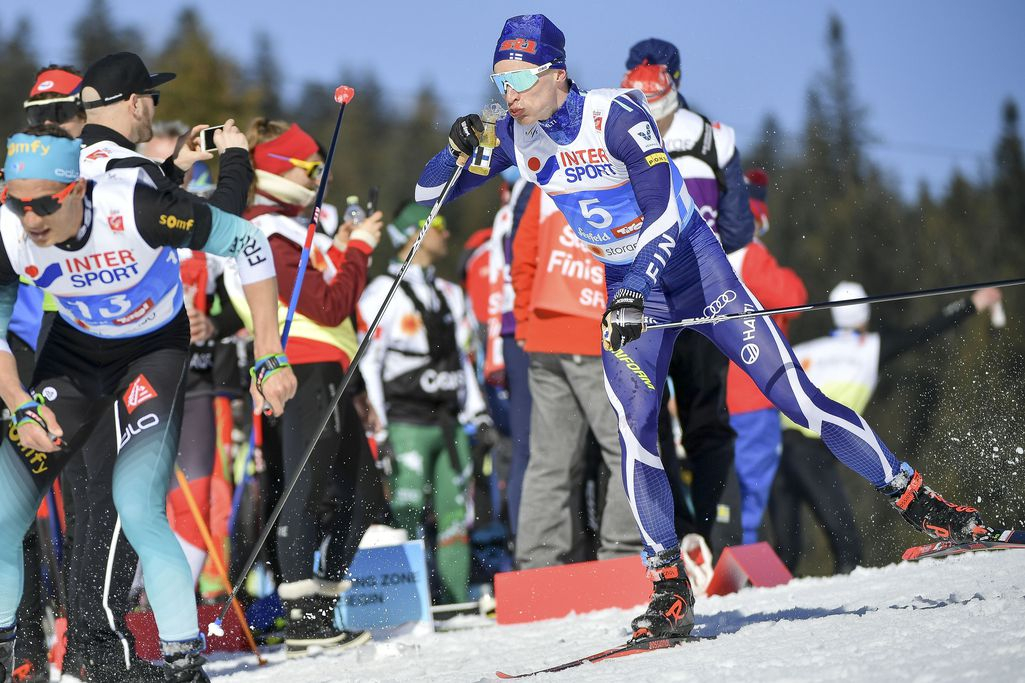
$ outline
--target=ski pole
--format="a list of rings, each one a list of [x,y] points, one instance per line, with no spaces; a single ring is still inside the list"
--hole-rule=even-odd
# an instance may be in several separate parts
[[[190,484],[181,466],[175,465],[175,474],[181,490],[199,531],[207,548],[208,553],[226,589],[230,588],[230,580],[205,521],[192,492]],[[243,611],[237,599],[233,598],[230,604],[233,606],[250,649],[257,658],[258,665],[262,666],[267,663],[259,651]]]
[[[283,328],[281,341],[283,350],[286,346],[292,320],[296,309],[313,240],[320,215],[340,128],[346,104],[352,99],[355,93],[353,87],[341,85],[335,90],[334,99],[340,105],[332,139],[324,164],[313,209],[308,226],[305,242],[301,253],[295,282],[289,304]]]
[[[460,156],[455,169],[432,208],[408,254],[401,266],[383,302],[356,351],[338,389],[330,401],[294,474],[282,492],[245,564],[239,577],[217,619],[208,625],[208,635],[223,635],[222,621],[268,537],[287,500],[303,472],[322,433],[334,413],[337,405],[367,351],[386,310],[395,295],[406,272],[446,198],[462,173],[466,160]]]
[[[245,489],[250,478],[249,473],[249,465],[255,456],[256,449],[262,447],[262,433],[261,410],[255,406],[251,412],[252,422],[246,455],[241,468],[241,480],[237,482],[234,490],[228,532],[230,537],[234,536],[235,525],[239,514]],[[233,474],[236,469],[233,462],[232,470]]]
[[[814,311],[860,304],[868,304],[921,298],[972,291],[987,288],[1000,288],[1025,284],[1025,278],[960,285],[931,289],[888,294],[836,301],[822,302],[795,306],[689,318],[673,322],[647,325],[644,330],[652,330],[694,326],[769,316],[780,314]]]

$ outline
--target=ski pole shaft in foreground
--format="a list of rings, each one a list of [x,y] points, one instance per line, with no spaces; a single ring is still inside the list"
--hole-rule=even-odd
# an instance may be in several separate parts
[[[395,278],[383,302],[356,351],[337,391],[330,401],[320,420],[319,425],[296,470],[267,519],[259,537],[244,565],[240,574],[216,620],[208,625],[208,635],[223,635],[222,622],[275,524],[286,502],[308,462],[321,434],[331,418],[337,405],[366,352],[387,308],[394,297],[406,272],[445,200],[464,169],[465,159],[460,158],[456,168],[433,207]]]
[[[868,304],[920,298],[973,291],[980,289],[1007,287],[1025,284],[1025,278],[1014,279],[952,286],[932,289],[889,294],[837,301],[821,302],[796,306],[767,309],[705,317],[689,318],[673,322],[647,325],[644,330],[649,330],[685,327],[770,316],[780,314],[803,312],[862,304]]]
[[[308,227],[304,245],[301,253],[295,282],[290,299],[282,333],[281,341],[283,349],[287,346],[287,341],[294,314],[296,309],[313,240],[320,215],[341,124],[346,104],[354,97],[354,89],[349,86],[341,85],[336,89],[334,98],[340,105],[331,143],[325,161]]]

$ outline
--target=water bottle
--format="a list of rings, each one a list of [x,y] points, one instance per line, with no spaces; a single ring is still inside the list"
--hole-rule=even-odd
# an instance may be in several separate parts
[[[493,102],[483,108],[481,118],[484,128],[480,138],[480,144],[475,150],[468,169],[472,173],[480,175],[488,175],[490,171],[491,156],[494,148],[498,146],[498,142],[495,127],[496,122],[505,114],[505,110],[498,104]]]
[[[343,221],[355,225],[366,219],[367,215],[363,208],[359,203],[359,197],[354,195],[346,197],[346,205],[343,215]]]

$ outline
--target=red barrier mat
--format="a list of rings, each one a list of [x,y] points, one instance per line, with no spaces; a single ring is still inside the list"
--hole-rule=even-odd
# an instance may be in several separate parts
[[[735,592],[748,585],[756,587],[770,587],[788,583],[793,577],[770,545],[765,541],[757,543],[739,546],[731,546],[724,549],[715,567],[714,573],[706,592],[707,595],[724,595]]]
[[[611,608],[633,608],[646,602],[651,591],[651,583],[646,579],[644,565],[639,555],[621,558],[502,573],[495,575],[496,620],[501,624],[511,624],[563,617],[573,612],[582,613]]]
[[[137,656],[149,660],[161,660],[156,623],[152,611],[132,612],[126,615],[127,624],[135,640]],[[222,624],[224,631],[224,637],[207,636],[207,652],[220,651],[248,651],[249,649],[240,624],[233,610],[229,611]],[[205,632],[208,623],[215,620],[219,614],[219,607],[214,605],[204,605],[199,607],[199,627],[201,632]]]

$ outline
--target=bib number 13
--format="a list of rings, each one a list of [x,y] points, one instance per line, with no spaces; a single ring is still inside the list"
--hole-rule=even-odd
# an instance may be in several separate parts
[[[613,217],[607,210],[595,205],[599,203],[601,199],[595,198],[578,200],[581,216],[593,227],[598,229],[610,227],[613,221]]]
[[[110,318],[124,314],[131,308],[131,303],[125,295],[119,294],[109,297],[106,301],[106,305],[100,307],[95,311],[104,318]],[[69,301],[68,304],[78,308],[82,319],[93,319],[93,315],[86,303],[77,299],[76,301]]]

